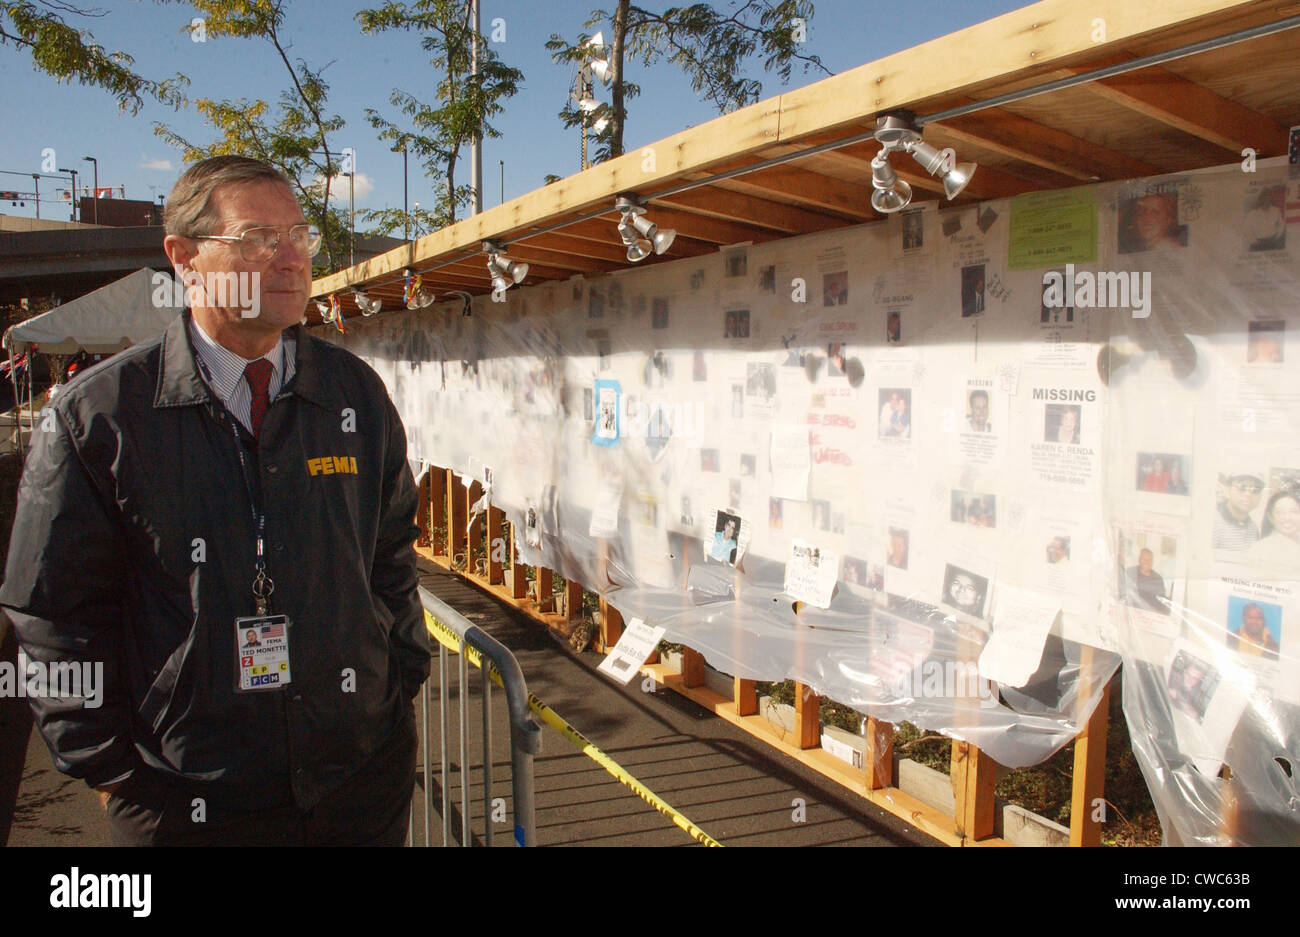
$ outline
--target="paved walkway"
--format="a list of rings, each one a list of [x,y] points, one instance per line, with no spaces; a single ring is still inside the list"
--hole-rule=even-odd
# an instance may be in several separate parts
[[[422,564],[422,583],[514,651],[531,691],[644,784],[725,845],[890,845],[920,840],[905,825],[672,692],[643,693],[639,679],[623,688],[594,671],[601,658],[591,653],[577,655],[524,616],[449,574]],[[539,845],[692,845],[695,841],[546,726],[535,768],[536,810]],[[106,823],[93,791],[55,771],[46,747],[32,731],[24,700],[0,700],[0,841],[13,845],[104,845],[110,842]],[[449,784],[452,841],[459,841],[461,828],[457,681],[457,657],[449,654]],[[510,766],[504,692],[493,687],[493,798],[510,798]],[[432,842],[442,843],[437,657],[430,685]],[[479,672],[471,667],[467,738],[470,765],[481,764],[481,695]],[[480,843],[484,824],[480,768],[470,770],[471,837]],[[423,798],[418,795],[414,810],[415,842],[424,842]],[[493,824],[495,846],[511,843],[510,822]]]

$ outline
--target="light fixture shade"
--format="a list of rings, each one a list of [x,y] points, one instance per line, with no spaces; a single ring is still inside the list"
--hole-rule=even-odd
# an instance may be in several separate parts
[[[877,211],[886,214],[896,212],[907,206],[911,202],[912,192],[910,186],[899,179],[888,158],[888,150],[883,150],[871,161],[874,190],[871,200],[872,207]]]
[[[946,196],[948,200],[954,199],[962,192],[973,176],[977,168],[977,164],[969,162],[959,164],[950,172],[944,175],[942,180]]]
[[[593,74],[605,84],[609,84],[611,79],[611,69],[610,64],[607,59],[601,58],[592,60],[589,64]]]
[[[917,141],[908,145],[907,149],[922,167],[931,175],[939,176],[943,184],[946,198],[951,201],[964,189],[971,179],[977,167],[975,163],[962,163],[945,172],[943,170],[946,162],[945,153],[922,141]]]
[[[899,181],[892,187],[888,189],[877,189],[873,194],[871,200],[872,207],[880,213],[887,214],[899,211],[910,203],[912,194],[910,186],[905,182]]]
[[[628,260],[632,262],[638,262],[644,259],[650,255],[653,246],[650,240],[643,239],[637,239],[628,246],[627,253]]]
[[[318,299],[315,303],[316,308],[324,321],[328,321],[329,308],[328,304]]]
[[[363,315],[369,317],[379,312],[382,308],[382,301],[376,298],[371,298],[363,292],[358,291],[354,294],[354,298],[359,309]]]
[[[598,134],[603,132],[608,126],[610,122],[608,117],[602,117],[594,121],[592,125],[593,131]]]
[[[587,42],[586,45],[592,47],[597,50],[603,50],[604,46],[603,31],[599,31],[592,35]]]
[[[675,239],[677,232],[673,229],[658,229],[653,237],[653,242],[654,250],[657,255],[662,255],[669,249]]]
[[[521,263],[513,261],[509,261],[507,265],[507,272],[515,284],[522,282],[526,278],[529,268],[529,263]]]
[[[580,110],[585,113],[590,113],[599,108],[600,102],[592,96],[584,94],[578,101],[577,105]]]

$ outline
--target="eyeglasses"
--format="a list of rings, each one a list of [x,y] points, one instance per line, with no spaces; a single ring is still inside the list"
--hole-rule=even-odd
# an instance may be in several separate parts
[[[237,236],[225,235],[192,235],[195,240],[214,240],[238,243],[241,257],[245,262],[256,263],[269,261],[275,254],[283,234],[272,225],[247,229]],[[322,239],[321,233],[312,225],[304,223],[292,226],[288,231],[289,242],[294,249],[307,258],[315,257],[319,251]]]

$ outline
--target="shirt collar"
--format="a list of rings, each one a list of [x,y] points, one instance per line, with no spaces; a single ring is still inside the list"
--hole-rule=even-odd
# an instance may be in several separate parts
[[[155,407],[184,406],[207,402],[210,398],[209,389],[200,375],[196,362],[195,346],[198,341],[189,326],[193,314],[186,308],[164,331],[161,342],[159,372],[154,402]],[[318,347],[327,344],[311,335],[298,324],[282,333],[282,340],[289,344],[288,352],[295,355],[295,372],[287,390],[322,407],[336,409],[344,403],[335,385],[336,377],[329,373],[330,362],[322,361]]]
[[[284,335],[278,336],[274,347],[258,359],[247,359],[224,347],[209,336],[196,319],[190,317],[189,328],[197,358],[195,362],[207,366],[204,375],[222,400],[227,403],[232,397],[239,382],[243,377],[246,366],[254,360],[266,360],[272,365],[273,373],[270,383],[272,387],[279,387],[283,379],[284,361]]]

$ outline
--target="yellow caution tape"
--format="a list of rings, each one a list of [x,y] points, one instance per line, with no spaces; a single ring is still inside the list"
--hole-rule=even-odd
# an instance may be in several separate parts
[[[594,745],[550,707],[530,692],[529,697],[530,709],[547,725],[554,729],[626,787],[692,837],[703,845],[719,847],[724,845],[714,839],[665,801],[642,784],[625,769]],[[425,615],[428,632],[450,650],[460,652],[460,637],[426,611]],[[481,654],[473,646],[466,645],[465,654],[467,661],[482,670]],[[500,686],[501,681],[496,669],[490,666],[490,677]]]

